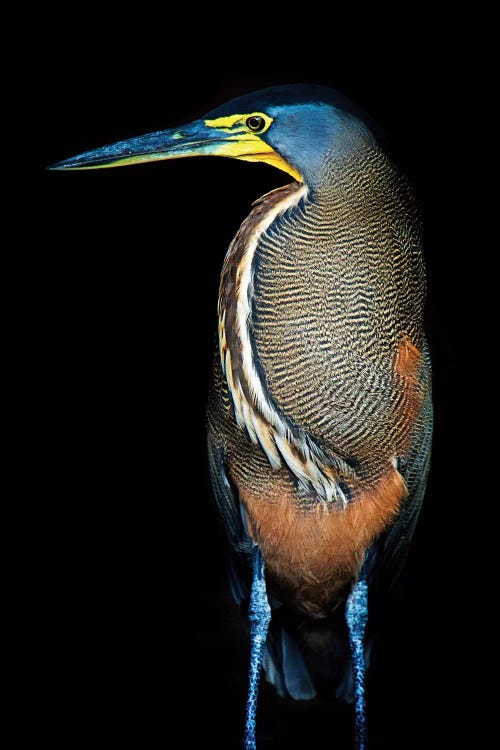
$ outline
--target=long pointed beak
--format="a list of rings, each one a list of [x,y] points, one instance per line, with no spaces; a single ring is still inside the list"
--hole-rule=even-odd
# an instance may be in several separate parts
[[[120,166],[153,161],[202,155],[234,155],[222,152],[231,151],[236,142],[231,140],[228,134],[208,126],[201,120],[177,129],[162,130],[125,140],[80,154],[52,165],[49,170],[85,170]],[[253,139],[249,142],[255,146]]]
[[[74,156],[48,168],[52,170],[86,170],[120,166],[155,161],[205,155],[222,156],[250,161],[261,161],[272,165],[290,174],[298,181],[302,181],[301,175],[264,140],[243,127],[231,128],[226,126],[226,122],[235,118],[221,118],[217,120],[199,120],[179,128],[159,131],[125,140]]]

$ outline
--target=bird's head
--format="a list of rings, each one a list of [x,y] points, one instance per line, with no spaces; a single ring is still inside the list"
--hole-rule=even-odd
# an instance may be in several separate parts
[[[326,165],[362,146],[377,147],[374,126],[363,113],[349,100],[333,90],[322,86],[296,84],[270,88],[234,99],[212,111],[199,120],[173,129],[159,131],[125,140],[84,153],[55,164],[51,169],[62,170],[95,169],[177,158],[205,155],[220,156],[268,163],[288,173],[297,181],[312,185],[320,179]]]

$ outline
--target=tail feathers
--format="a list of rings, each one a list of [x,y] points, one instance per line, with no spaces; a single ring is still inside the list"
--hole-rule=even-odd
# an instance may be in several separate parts
[[[342,699],[348,703],[353,703],[355,698],[354,687],[354,673],[352,663],[350,660],[346,667],[343,676],[336,689],[336,697]],[[371,657],[373,642],[371,638],[367,637],[365,640],[365,646],[364,650],[365,654],[365,659],[366,671],[369,667],[371,662]]]
[[[279,696],[283,698],[288,696],[283,675],[279,668],[277,659],[273,658],[271,649],[268,642],[268,644],[264,653],[262,665],[268,682],[274,686]]]
[[[315,621],[303,622],[299,628],[290,623],[288,628],[281,623],[271,622],[263,664],[267,679],[273,685],[280,696],[300,700],[309,700],[319,696],[335,696],[349,703],[354,702],[354,681],[352,664],[345,623],[339,619],[336,623],[323,623]],[[366,663],[368,667],[370,659],[371,645],[369,637],[365,646]]]
[[[269,682],[274,685],[280,697],[290,697],[297,700],[309,700],[316,697],[316,691],[298,645],[285,629],[280,628],[278,634],[269,637],[263,662],[264,669]]]
[[[335,694],[337,698],[343,699],[346,703],[350,704],[354,702],[354,677],[352,665],[350,662],[345,670],[342,678],[336,689]]]

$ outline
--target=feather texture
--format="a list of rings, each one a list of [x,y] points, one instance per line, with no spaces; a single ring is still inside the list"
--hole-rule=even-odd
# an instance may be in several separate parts
[[[315,621],[328,620],[344,601],[369,551],[378,548],[377,576],[384,571],[394,580],[408,549],[425,488],[432,430],[430,366],[423,328],[425,285],[420,222],[412,191],[400,172],[381,151],[367,143],[346,159],[323,171],[329,178],[309,192],[295,183],[265,196],[254,207],[228,250],[221,278],[219,306],[219,345],[208,412],[209,447],[219,463],[212,461],[212,473],[220,510],[226,521],[240,579],[248,577],[248,540],[257,541],[264,555],[271,593],[285,607]],[[264,660],[280,691],[293,684],[293,674],[286,675],[286,659],[276,664],[276,653],[282,653],[276,646]],[[287,654],[301,654],[308,664],[308,644],[295,633],[300,646],[292,646],[293,630],[287,629]],[[230,504],[217,487],[221,470],[232,488]],[[236,509],[240,504],[245,510],[244,525]],[[350,681],[344,670],[343,683]]]

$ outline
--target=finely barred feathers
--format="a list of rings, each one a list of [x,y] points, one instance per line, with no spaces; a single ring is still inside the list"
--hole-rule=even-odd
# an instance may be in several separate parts
[[[264,196],[254,207],[229,248],[222,273],[219,300],[219,344],[222,366],[234,409],[234,419],[252,442],[259,445],[273,468],[288,467],[302,489],[324,500],[342,505],[355,497],[365,483],[375,484],[406,451],[426,392],[421,380],[424,343],[422,321],[425,281],[418,213],[409,184],[381,152],[365,150],[340,166],[332,164],[327,185],[317,186],[312,196],[303,185],[293,184]]]
[[[366,552],[377,542],[377,576],[392,585],[405,558],[422,501],[429,461],[432,431],[430,366],[423,328],[425,285],[420,220],[412,189],[394,164],[380,151],[364,143],[347,155],[324,154],[322,174],[307,190],[295,183],[263,197],[254,207],[231,244],[224,263],[219,296],[219,345],[208,409],[209,444],[231,486],[227,493],[217,493],[219,510],[231,529],[236,518],[239,532],[230,542],[239,557],[242,541],[250,538],[260,546],[278,598],[314,618],[331,617],[333,605],[343,601],[359,574]],[[244,507],[244,522],[239,530],[239,507]],[[214,486],[221,480],[215,471]]]
[[[254,349],[265,377],[269,396],[289,418],[318,444],[345,458],[360,478],[374,481],[384,473],[389,462],[406,452],[417,415],[425,395],[420,382],[423,346],[422,313],[425,285],[418,214],[408,184],[382,154],[369,151],[355,157],[340,170],[328,171],[336,177],[273,223],[259,239],[258,254],[254,262],[252,326]]]
[[[344,507],[348,501],[338,482],[338,477],[332,466],[328,466],[322,451],[306,435],[297,434],[283,416],[279,413],[269,397],[258,370],[252,343],[252,310],[254,257],[260,238],[280,215],[286,223],[287,211],[296,206],[307,194],[307,187],[293,184],[266,195],[259,201],[230,246],[223,268],[219,300],[219,347],[222,370],[225,375],[233,403],[235,418],[239,427],[246,430],[251,441],[260,445],[274,470],[286,465],[297,478],[305,491],[313,490],[316,495],[326,501],[339,503]]]

